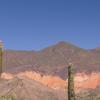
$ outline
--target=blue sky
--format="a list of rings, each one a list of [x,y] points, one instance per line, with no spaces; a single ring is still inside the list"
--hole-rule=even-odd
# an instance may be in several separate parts
[[[86,49],[96,48],[94,47],[100,46],[100,0],[0,0],[0,39],[2,39],[4,43],[5,47],[5,49],[26,50],[39,50],[43,48],[56,43],[60,41],[66,41]]]

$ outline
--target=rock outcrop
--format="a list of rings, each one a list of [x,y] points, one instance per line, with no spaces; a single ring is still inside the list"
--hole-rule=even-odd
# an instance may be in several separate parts
[[[64,80],[57,76],[42,75],[41,74],[31,71],[25,71],[27,72],[23,72],[16,74],[4,73],[2,74],[2,78],[6,79],[8,80],[13,78],[17,76],[23,76],[36,81],[41,83],[51,88],[59,90],[60,89],[61,89],[65,90],[67,86],[67,80],[68,79]],[[83,73],[79,73],[75,74],[75,88],[76,90],[87,89],[94,89],[98,86],[100,86],[100,73],[93,73],[89,74]]]

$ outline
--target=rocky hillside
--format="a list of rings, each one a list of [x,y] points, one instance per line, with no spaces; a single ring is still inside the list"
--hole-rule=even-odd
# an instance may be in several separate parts
[[[16,77],[12,79],[7,81],[8,80],[0,80],[0,91],[3,91],[1,92],[0,93],[0,100],[67,100],[67,97],[64,91],[58,91],[48,88],[48,87],[41,84],[35,81],[29,79],[25,77]]]
[[[7,72],[12,72],[16,73],[24,71],[34,71],[39,72],[44,74],[55,75],[59,76],[64,79],[66,78],[67,74],[67,66],[69,62],[71,62],[73,63],[75,68],[75,72],[84,72],[88,73],[93,72],[100,71],[100,57],[99,50],[92,50],[88,51],[68,43],[64,42],[60,42],[54,45],[44,49],[40,51],[21,51],[5,50],[4,53],[4,71]]]
[[[4,100],[8,98],[11,99],[11,98],[15,100],[67,100],[67,67],[69,62],[72,62],[74,66],[75,72],[75,86],[76,96],[77,100],[99,100],[100,98],[100,49],[98,48],[91,50],[86,50],[65,42],[59,42],[59,43],[44,49],[40,51],[22,51],[6,50],[4,51],[3,62],[4,67],[3,68],[3,72],[2,76],[3,80],[0,80],[0,92],[0,100]]]
[[[12,79],[17,76],[26,77],[29,79],[35,80],[36,81],[44,85],[49,87],[50,88],[57,90],[66,90],[68,82],[66,77],[66,80],[64,80],[61,78],[57,76],[46,75],[42,75],[39,73],[33,72],[35,71],[24,71],[26,72],[21,72],[16,74],[6,73],[2,73],[2,78],[8,80]],[[84,89],[94,89],[99,86],[100,86],[100,73],[93,73],[89,74],[83,73],[78,73],[74,75],[75,81],[74,80],[75,84],[75,88],[76,92],[79,92]]]
[[[16,77],[10,80],[0,80],[0,100],[68,100],[67,97],[67,90],[63,91],[64,90],[57,91],[59,90],[54,90],[35,81],[29,79],[25,77],[18,77],[20,76]],[[84,90],[79,93],[76,93],[76,96],[77,100],[100,100],[100,87],[97,87],[97,88],[93,90],[93,89]]]

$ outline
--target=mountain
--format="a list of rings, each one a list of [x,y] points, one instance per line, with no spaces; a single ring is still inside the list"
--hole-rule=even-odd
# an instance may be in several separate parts
[[[99,92],[100,86],[100,53],[98,48],[91,50],[85,50],[72,44],[68,43],[62,41],[56,44],[43,49],[44,50],[36,51],[24,51],[6,50],[4,51],[3,60],[3,69],[2,78],[6,80],[0,80],[0,89],[2,92],[0,93],[0,100],[2,100],[1,98],[17,98],[17,100],[67,100],[67,80],[67,71],[68,63],[73,63],[73,65],[75,73],[74,78],[75,76],[75,89],[77,97],[77,100],[91,100],[91,98],[95,98],[92,100],[99,100],[100,98],[100,90]]]
[[[90,51],[86,50],[83,49],[73,45],[69,43],[63,42],[63,41],[39,51],[21,51],[5,50],[4,53],[4,72],[19,73],[17,72],[28,71],[28,70],[31,71],[31,70],[34,71],[39,72],[43,74],[48,75],[58,76],[64,79],[67,77],[67,67],[69,62],[72,62],[75,68],[74,68],[76,73],[79,72],[84,72],[89,73],[93,72],[100,71],[100,56],[97,55],[99,54],[96,54],[99,51],[95,51],[96,53],[94,53],[91,49]]]
[[[100,47],[98,47],[89,51],[94,55],[92,56],[98,57],[99,60],[100,58]]]
[[[100,53],[100,47],[96,47],[98,48],[92,49],[92,51]]]

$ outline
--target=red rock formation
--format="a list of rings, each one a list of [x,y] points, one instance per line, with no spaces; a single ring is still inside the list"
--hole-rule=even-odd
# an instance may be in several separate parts
[[[50,75],[46,76],[44,75],[42,76],[38,73],[30,71],[25,71],[27,72],[23,72],[16,74],[18,75],[14,75],[9,73],[4,73],[2,74],[2,78],[6,79],[10,79],[16,76],[25,76],[29,78],[37,81],[45,85],[54,89],[65,89],[67,85],[67,81],[63,80],[59,77],[55,76],[48,76]],[[97,87],[98,86],[100,86],[100,73],[93,73],[89,74],[81,73],[77,73],[75,76],[75,89],[77,90],[91,88],[93,89]]]

